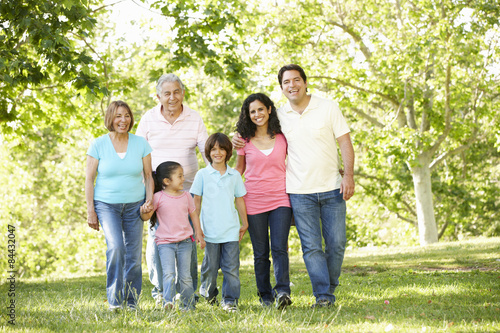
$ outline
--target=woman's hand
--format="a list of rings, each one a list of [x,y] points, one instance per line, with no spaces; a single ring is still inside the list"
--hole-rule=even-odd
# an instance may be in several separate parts
[[[98,215],[94,212],[96,211],[88,211],[88,216],[87,218],[89,227],[97,231],[99,231],[99,224],[97,216]]]

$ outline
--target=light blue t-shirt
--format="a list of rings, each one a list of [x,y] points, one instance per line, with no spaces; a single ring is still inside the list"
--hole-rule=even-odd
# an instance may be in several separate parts
[[[224,175],[222,175],[210,165],[198,171],[191,187],[190,192],[195,195],[202,196],[202,204],[200,218],[202,229],[205,236],[205,241],[212,243],[224,243],[239,240],[239,235],[240,223],[237,211],[235,207],[235,198],[244,196],[246,192],[241,176],[238,172],[228,166]]]
[[[94,191],[94,200],[100,201],[111,204],[120,203],[133,203],[145,199],[145,187],[143,181],[143,159],[153,151],[149,144],[144,138],[129,133],[129,137],[126,155],[122,160],[119,156],[114,148],[109,134],[104,135],[94,140],[87,151],[87,155],[91,156],[99,161],[97,171],[96,185]]]

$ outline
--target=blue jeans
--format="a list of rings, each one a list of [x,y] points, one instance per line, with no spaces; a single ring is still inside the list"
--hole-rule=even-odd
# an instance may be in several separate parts
[[[194,292],[192,280],[190,273],[190,266],[192,247],[192,242],[191,237],[187,239],[176,243],[164,244],[158,245],[158,249],[163,273],[163,291],[164,305],[168,302],[173,302],[176,294],[176,287],[175,283],[176,279],[176,267],[177,269],[177,279],[180,289],[181,301],[185,309],[194,309]]]
[[[140,206],[145,202],[142,200],[134,203],[116,204],[110,204],[99,201],[94,201],[95,210],[105,235],[107,247],[106,256],[106,266],[107,280],[106,284],[108,303],[111,306],[120,306],[126,300],[127,305],[136,305],[141,292],[142,278],[142,269],[141,267],[142,251],[143,222],[140,218]]]
[[[284,293],[290,295],[289,265],[288,248],[288,238],[291,222],[292,209],[288,207],[279,207],[271,211],[254,215],[248,215],[249,228],[248,229],[252,244],[254,256],[254,269],[259,298],[263,302],[272,302],[277,294]],[[271,242],[271,250],[276,284],[274,288],[271,287],[270,278],[269,239]]]
[[[148,221],[148,235],[146,251],[146,261],[148,269],[150,282],[153,284],[152,297],[155,298],[163,293],[163,280],[162,278],[163,274],[161,262],[158,251],[158,248],[155,242],[155,234],[158,227],[158,223],[151,229]],[[197,253],[196,242],[192,242],[192,245],[190,271],[194,290],[197,290],[198,278],[198,270]],[[177,282],[177,291],[180,291],[180,286]],[[190,223],[192,224],[191,220],[189,219]],[[194,230],[193,232],[193,238],[194,236]]]
[[[317,300],[325,300],[335,302],[334,290],[339,284],[339,279],[344,256],[346,240],[346,229],[345,225],[346,211],[346,205],[341,192],[337,189],[329,192],[306,194],[289,194],[297,229],[301,242],[303,256],[313,289],[313,293]],[[322,248],[322,234],[325,242],[325,249]]]
[[[201,279],[200,294],[210,301],[214,300],[218,294],[217,283],[218,270],[221,268],[223,274],[222,295],[222,304],[237,304],[240,294],[239,265],[239,241],[233,242],[219,243],[212,243],[206,242],[205,255],[202,264],[200,278]]]

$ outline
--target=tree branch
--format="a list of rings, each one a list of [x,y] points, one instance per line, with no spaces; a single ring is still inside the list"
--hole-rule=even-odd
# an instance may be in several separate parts
[[[351,111],[352,110],[357,114],[369,122],[373,125],[380,128],[384,128],[385,126],[385,125],[381,123],[376,119],[373,117],[372,117],[360,109],[355,107],[350,107]]]
[[[445,89],[445,127],[442,134],[438,138],[434,144],[428,151],[431,157],[439,148],[442,143],[446,139],[449,134],[451,130],[451,117],[452,111],[450,105],[450,96],[451,74],[451,62],[449,57],[446,70]]]
[[[337,78],[333,78],[328,76],[310,76],[310,78],[322,79],[326,79],[334,81],[344,86],[346,86],[354,89],[360,91],[368,93],[377,95],[388,101],[397,109],[400,105],[398,101],[394,97],[379,92],[366,89],[352,84]]]

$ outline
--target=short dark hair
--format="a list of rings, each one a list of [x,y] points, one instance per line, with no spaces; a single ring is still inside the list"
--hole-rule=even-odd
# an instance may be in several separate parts
[[[271,112],[269,116],[268,127],[267,133],[272,137],[273,137],[277,134],[281,133],[281,129],[277,114],[276,108],[272,100],[266,95],[262,93],[256,93],[248,96],[243,103],[238,121],[236,127],[237,132],[245,139],[248,140],[255,136],[257,126],[251,121],[249,113],[249,107],[251,103],[257,100],[261,102],[267,109],[271,108]]]
[[[279,70],[278,76],[278,80],[281,88],[282,86],[282,80],[283,76],[286,71],[294,70],[298,71],[305,83],[307,83],[307,77],[304,71],[299,65],[293,64],[289,64],[284,66]]]
[[[233,148],[232,144],[230,140],[225,134],[219,132],[211,135],[207,140],[205,144],[205,155],[208,161],[211,163],[213,162],[211,157],[210,154],[211,151],[214,147],[216,143],[218,144],[220,148],[224,149],[226,152],[226,157],[225,162],[229,161],[232,155],[232,148]]]
[[[118,108],[121,107],[125,108],[129,114],[131,119],[131,122],[128,129],[128,133],[133,128],[134,122],[134,117],[132,112],[128,104],[122,101],[118,100],[119,101],[115,101],[111,102],[106,111],[105,118],[105,127],[111,132],[115,131],[113,124],[113,121],[115,117]]]

